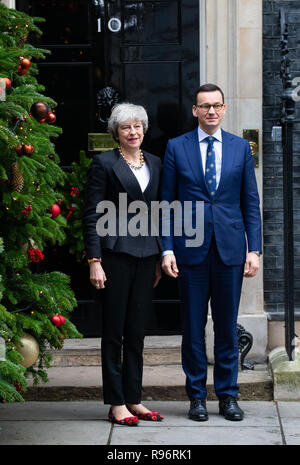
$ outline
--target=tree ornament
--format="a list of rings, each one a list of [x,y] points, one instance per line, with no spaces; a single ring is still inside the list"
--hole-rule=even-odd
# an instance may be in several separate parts
[[[63,326],[64,325],[66,320],[64,316],[60,314],[59,316],[61,321],[61,325],[59,326]]]
[[[68,207],[69,209],[69,211],[66,217],[66,220],[68,220],[71,215],[72,215],[75,210],[76,212],[76,207]]]
[[[11,182],[11,187],[13,191],[15,191],[19,192],[23,189],[24,185],[24,180],[22,172],[19,169],[18,163],[16,162],[15,161],[12,165],[11,170],[12,177]]]
[[[45,120],[47,117],[49,112],[49,108],[48,107],[45,103],[41,102],[36,102],[31,106],[30,113],[38,122],[44,122],[41,120]]]
[[[20,57],[21,61],[21,65],[22,69],[28,70],[27,69],[31,66],[31,62],[28,58]]]
[[[31,204],[27,206],[26,206],[24,210],[23,210],[20,212],[26,215],[24,216],[28,216],[28,215],[32,209],[32,205]]]
[[[28,36],[28,34],[24,33],[24,35],[23,33],[19,39],[18,39],[17,43],[18,47],[22,48],[25,43],[26,43]]]
[[[34,151],[35,150],[33,145],[29,144],[24,144],[23,147],[23,153],[28,154],[32,154]]]
[[[50,213],[51,211],[52,216],[50,217],[54,218],[58,217],[60,213],[60,209],[59,205],[55,204],[51,207]]]
[[[39,347],[38,343],[34,337],[28,334],[23,335],[20,339],[22,345],[20,346],[16,346],[16,350],[22,355],[24,359],[21,363],[23,367],[28,368],[35,364],[39,356]]]
[[[64,316],[59,314],[56,314],[51,317],[51,322],[52,322],[54,326],[58,327],[64,325],[65,323],[65,318]]]
[[[52,321],[53,325],[57,327],[60,326],[61,322],[61,321],[58,315],[53,315],[51,318],[51,323]]]
[[[56,120],[56,116],[53,112],[49,112],[47,117],[46,120],[48,124],[53,124]]]
[[[20,64],[18,67],[18,75],[22,76],[26,74],[27,69],[23,69]]]
[[[15,146],[15,151],[20,155],[24,154],[23,153],[23,145],[21,145],[16,147]]]
[[[1,79],[5,80],[4,81],[6,86],[6,90],[8,90],[11,86],[11,80],[9,78],[5,77]]]
[[[78,187],[72,187],[71,190],[70,196],[71,194],[71,196],[78,195],[79,195],[79,191],[80,192]]]
[[[44,259],[44,256],[41,250],[40,249],[31,247],[31,248],[28,249],[28,253],[30,257],[30,258],[33,262],[38,263],[39,261]]]

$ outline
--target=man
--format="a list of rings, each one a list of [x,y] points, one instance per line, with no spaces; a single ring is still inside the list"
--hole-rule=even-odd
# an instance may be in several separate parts
[[[210,301],[214,330],[214,388],[219,400],[219,412],[228,420],[243,420],[243,413],[237,402],[238,387],[237,383],[238,365],[237,317],[243,277],[254,277],[259,269],[259,256],[261,252],[261,224],[258,193],[251,151],[248,141],[224,131],[220,128],[226,109],[222,90],[214,84],[205,84],[198,89],[195,103],[192,108],[193,114],[198,120],[198,128],[169,141],[166,150],[162,181],[162,200],[170,202],[178,199],[183,206],[183,201],[193,201],[193,225],[196,221],[197,208],[196,201],[204,202],[204,239],[202,245],[197,247],[186,247],[184,231],[182,237],[172,233],[163,237],[164,250],[163,254],[162,267],[166,274],[179,280],[179,286],[182,303],[182,363],[186,378],[186,390],[191,403],[188,418],[198,421],[207,421],[206,396],[207,361],[205,346],[205,328],[207,320],[208,302]],[[246,243],[245,232],[247,236],[248,253],[246,253]]]

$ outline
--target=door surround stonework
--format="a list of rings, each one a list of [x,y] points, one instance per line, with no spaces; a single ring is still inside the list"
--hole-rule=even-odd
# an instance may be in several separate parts
[[[15,9],[15,0],[2,0],[2,3],[8,7],[9,8]]]
[[[220,86],[224,92],[227,106],[227,112],[223,125],[223,129],[242,137],[243,129],[259,129],[259,167],[255,169],[261,203],[261,212],[263,203],[262,194],[262,136],[263,120],[262,109],[263,105],[262,82],[263,77],[262,56],[262,0],[199,0],[200,22],[200,71],[200,84],[207,82],[213,82]],[[239,321],[253,336],[254,342],[248,358],[257,362],[266,361],[268,345],[268,331],[267,316],[264,311],[263,284],[263,256],[261,262],[261,269],[255,278],[244,279],[240,306]],[[212,361],[213,355],[213,344],[212,323],[210,318],[207,328],[207,340],[208,356]]]

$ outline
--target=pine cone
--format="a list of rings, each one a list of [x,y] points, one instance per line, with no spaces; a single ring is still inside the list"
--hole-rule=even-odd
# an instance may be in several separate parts
[[[17,43],[18,47],[21,47],[19,48],[23,47],[27,40],[28,34],[24,33],[19,37],[18,41],[17,39]]]
[[[15,191],[20,192],[23,188],[24,184],[24,180],[22,172],[19,169],[18,163],[16,162],[15,161],[12,165],[11,170],[12,175],[11,182],[11,187],[13,191]]]

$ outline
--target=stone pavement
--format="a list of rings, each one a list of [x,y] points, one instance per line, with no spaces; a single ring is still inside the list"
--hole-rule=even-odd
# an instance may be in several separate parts
[[[245,413],[245,419],[241,422],[231,422],[226,420],[218,414],[218,403],[214,401],[207,401],[209,416],[208,422],[197,422],[187,419],[187,410],[189,405],[188,401],[147,401],[146,405],[154,410],[159,410],[165,417],[162,423],[155,423],[140,421],[138,427],[126,427],[112,424],[107,421],[108,406],[103,405],[102,401],[75,401],[73,402],[42,402],[8,403],[0,404],[0,445],[106,445],[115,446],[114,451],[123,446],[142,446],[146,445],[154,447],[168,445],[185,449],[190,445],[300,445],[300,402],[246,401],[239,402]]]

